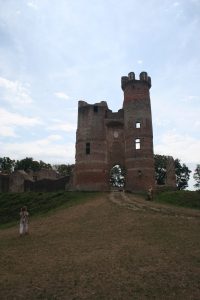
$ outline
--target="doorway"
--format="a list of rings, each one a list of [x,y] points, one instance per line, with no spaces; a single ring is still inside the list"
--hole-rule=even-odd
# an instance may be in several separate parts
[[[111,169],[110,174],[110,183],[111,187],[121,189],[123,189],[125,185],[125,172],[124,168],[123,168],[118,164],[114,165]]]

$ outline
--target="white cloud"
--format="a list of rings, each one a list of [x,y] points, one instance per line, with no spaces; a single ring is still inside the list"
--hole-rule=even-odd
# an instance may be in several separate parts
[[[198,96],[191,95],[187,95],[189,96],[185,96],[180,100],[183,102],[194,102],[200,99],[199,98]]]
[[[154,153],[166,155],[171,155],[175,158],[179,158],[184,163],[199,163],[200,159],[200,140],[194,138],[187,135],[182,135],[172,132],[168,132],[162,136],[161,143],[154,146]]]
[[[17,113],[14,113],[10,112],[3,108],[0,108],[0,136],[4,137],[8,136],[12,137],[16,137],[17,136],[15,132],[16,127],[21,126],[26,127],[30,127],[42,124],[42,122],[37,118],[33,118],[24,116]]]
[[[0,86],[2,89],[1,94],[0,94],[3,99],[11,104],[15,106],[20,105],[29,104],[33,102],[32,99],[29,94],[30,94],[28,87],[24,86],[20,81],[12,81],[2,77],[0,77]]]
[[[143,64],[143,61],[142,60],[138,60],[137,63],[139,64]]]
[[[17,113],[13,113],[3,108],[0,108],[0,116],[1,114],[0,122],[0,126],[7,125],[25,126],[34,126],[42,123],[38,118],[28,117],[21,115]]]
[[[77,125],[73,123],[61,122],[57,122],[57,123],[52,125],[48,127],[47,128],[47,129],[55,131],[57,130],[62,131],[69,132],[73,132],[75,131],[77,126],[75,126]]]
[[[58,98],[64,99],[67,100],[69,99],[69,96],[63,92],[57,92],[53,94]]]
[[[57,140],[61,140],[62,138],[56,135],[57,136],[49,136],[45,139],[35,140],[30,142],[18,143],[0,143],[0,156],[7,156],[13,159],[21,159],[27,157],[32,157],[37,160],[42,160],[48,163],[74,163],[75,153],[75,147],[74,143],[56,144],[55,141]]]
[[[14,128],[7,126],[1,126],[0,129],[0,137],[17,137],[16,133],[15,132]]]
[[[33,9],[36,10],[38,9],[38,5],[34,2],[28,2],[27,5],[28,6]]]
[[[175,7],[179,6],[181,4],[178,2],[174,2],[173,5]]]

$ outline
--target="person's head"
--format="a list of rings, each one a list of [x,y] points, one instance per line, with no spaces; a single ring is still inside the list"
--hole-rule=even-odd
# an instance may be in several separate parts
[[[25,206],[21,208],[21,211],[26,211],[27,209],[27,207]]]

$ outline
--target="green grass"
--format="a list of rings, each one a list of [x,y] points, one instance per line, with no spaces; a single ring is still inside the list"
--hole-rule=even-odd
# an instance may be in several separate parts
[[[87,201],[88,199],[95,198],[93,197],[99,193],[83,192],[55,192],[51,193],[45,192],[47,193],[37,192],[29,192],[25,193],[0,193],[0,227],[2,228],[17,221],[19,217],[20,208],[23,206],[27,206],[29,212],[31,216],[34,216],[43,214],[50,213],[61,207],[66,207],[70,206]]]
[[[200,192],[194,191],[169,191],[167,192],[162,192],[155,195],[154,200],[157,202],[161,203],[165,203],[177,206],[185,207],[187,208],[200,209]]]

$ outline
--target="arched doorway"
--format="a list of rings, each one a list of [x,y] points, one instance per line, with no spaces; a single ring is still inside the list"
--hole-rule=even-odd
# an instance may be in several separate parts
[[[110,184],[112,188],[114,188],[123,189],[125,185],[125,172],[124,168],[123,168],[118,164],[117,164],[113,166],[110,171]]]

